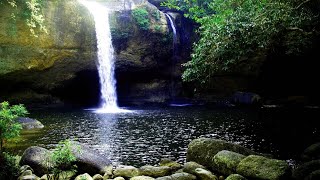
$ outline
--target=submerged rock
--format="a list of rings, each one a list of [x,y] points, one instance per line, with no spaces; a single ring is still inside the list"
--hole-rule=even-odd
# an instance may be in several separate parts
[[[39,121],[35,119],[33,119],[26,117],[20,117],[16,120],[22,125],[22,128],[27,130],[32,129],[39,129],[44,127],[44,125]]]
[[[274,159],[270,159],[262,156],[253,155],[249,155],[249,156],[243,159],[239,164],[237,168],[237,173],[249,178],[258,179],[265,179],[274,180],[285,179],[289,177],[290,177],[290,168],[286,161]]]
[[[194,140],[188,145],[187,156],[187,161],[193,161],[198,163],[212,170],[216,170],[216,166],[214,162],[214,156],[219,152],[223,150],[227,150],[241,154],[246,155],[252,155],[252,154],[256,155],[259,154],[249,149],[239,145],[230,143],[226,141],[217,139],[207,138],[200,138]]]

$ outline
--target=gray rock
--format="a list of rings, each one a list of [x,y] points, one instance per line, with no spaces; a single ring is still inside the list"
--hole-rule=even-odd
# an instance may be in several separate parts
[[[35,146],[30,146],[32,147],[27,148],[24,152],[19,163],[21,165],[29,165],[34,171],[34,173],[41,176],[47,173],[48,171],[52,166],[52,165],[50,162],[51,152],[48,150],[44,148]]]
[[[228,176],[225,180],[248,180],[246,178],[238,174],[232,174]]]
[[[24,165],[19,168],[19,173],[20,175],[24,172],[28,170],[31,170],[33,174],[33,169],[28,165]]]
[[[210,138],[200,138],[194,140],[188,145],[187,156],[187,161],[193,161],[198,163],[212,170],[215,170],[214,156],[220,151],[224,150],[228,150],[231,151],[245,155],[257,154],[259,154],[249,149],[239,145],[230,143],[223,140],[216,139]]]
[[[148,176],[137,176],[130,178],[130,180],[155,180],[155,178]]]
[[[81,173],[88,173],[94,175],[94,174],[98,174],[103,171],[105,167],[111,165],[111,161],[106,157],[102,155],[98,152],[90,147],[83,144],[77,142],[73,142],[75,146],[72,146],[72,151],[74,154],[76,158],[76,164],[78,167],[78,171]]]
[[[20,176],[19,175],[18,180],[39,180],[39,177],[35,176],[37,175],[31,174],[33,175]]]
[[[159,177],[155,179],[157,180],[172,180],[172,177],[170,176],[163,176],[165,177]]]
[[[99,174],[102,174],[107,175],[111,177],[113,176],[113,166],[111,165],[107,165],[109,166],[106,166],[101,170]]]
[[[125,180],[125,178],[121,177],[118,177],[114,178],[114,180]]]
[[[30,170],[28,170],[24,171],[21,175],[22,176],[32,175],[34,173]]]
[[[167,166],[154,167],[154,166],[147,165],[145,166],[140,167],[140,174],[145,176],[158,177],[166,176],[170,174],[171,170],[171,168]]]
[[[194,174],[195,176],[196,172],[195,170],[198,168],[206,169],[205,167],[195,162],[188,162],[184,164],[183,168],[183,172],[188,172],[186,173]]]
[[[218,152],[214,157],[214,162],[216,165],[217,171],[225,175],[228,175],[236,173],[236,169],[241,160],[245,158],[245,156],[241,154],[230,151],[225,150]]]
[[[171,175],[172,180],[196,180],[196,176],[193,175],[188,173],[182,172],[184,173],[176,173]]]
[[[77,180],[93,180],[93,178],[87,173],[79,175],[74,179]]]
[[[290,168],[286,161],[274,159],[270,159],[262,156],[253,155],[249,155],[249,156],[243,159],[239,164],[237,168],[237,173],[249,178],[258,179],[263,179],[276,180],[288,178],[290,176],[289,171],[290,173]]]
[[[201,168],[196,168],[198,169],[195,169],[196,176],[199,177],[200,180],[218,180],[218,177],[213,174],[211,174],[213,173],[209,171]]]
[[[40,121],[26,117],[20,117],[16,120],[22,125],[22,128],[27,130],[32,129],[39,129],[44,128],[44,126]]]
[[[258,94],[250,92],[243,92],[237,91],[239,92],[235,92],[232,97],[232,102],[236,104],[248,105],[252,105],[261,104],[262,99]]]
[[[102,175],[98,174],[94,175],[93,178],[92,176],[93,180],[104,180]]]
[[[119,176],[124,177],[130,178],[135,176],[139,176],[140,174],[140,172],[138,168],[131,166],[125,166],[121,165],[117,167],[116,168],[113,172],[114,176],[117,177]]]
[[[316,171],[320,169],[320,160],[315,160],[299,165],[298,167],[293,170],[292,177],[297,180],[303,179],[307,177],[314,171]]]

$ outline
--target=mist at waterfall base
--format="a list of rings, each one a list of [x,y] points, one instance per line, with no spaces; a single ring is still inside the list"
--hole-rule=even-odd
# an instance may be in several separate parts
[[[114,63],[114,49],[112,43],[110,27],[109,20],[109,9],[103,6],[96,2],[83,0],[78,1],[85,6],[90,12],[93,16],[95,23],[95,27],[97,43],[97,49],[98,61],[97,66],[99,75],[100,83],[100,94],[101,92],[100,101],[100,107],[96,109],[92,108],[86,110],[93,110],[98,113],[116,113],[131,112],[125,109],[119,108],[117,102],[116,81],[114,73],[115,66]]]

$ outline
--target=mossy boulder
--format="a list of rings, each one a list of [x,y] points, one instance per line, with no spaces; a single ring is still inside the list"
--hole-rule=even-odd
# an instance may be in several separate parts
[[[211,172],[205,169],[201,168],[197,168],[196,170],[195,168],[195,175],[201,180],[218,180],[218,177]]]
[[[232,174],[228,176],[225,180],[248,180],[246,178],[238,174]]]
[[[119,176],[129,178],[136,176],[139,176],[140,174],[140,173],[139,169],[133,166],[129,166],[119,165],[121,166],[117,166],[115,170],[113,172],[114,176],[117,177]]]
[[[291,177],[291,170],[289,166],[286,161],[274,159],[270,159],[262,156],[253,155],[249,155],[240,162],[237,168],[237,173],[249,178],[258,179],[262,179],[277,180],[286,179],[290,177]]]
[[[309,161],[313,160],[320,159],[320,142],[313,144],[306,148],[302,154],[302,159],[305,161]]]
[[[292,177],[297,180],[306,178],[307,177],[313,172],[319,170],[320,170],[320,160],[312,160],[314,161],[307,162],[300,165],[296,168],[293,170]]]
[[[214,162],[216,166],[216,170],[221,173],[225,175],[228,175],[236,173],[236,169],[241,160],[245,158],[245,156],[241,154],[230,151],[228,151],[224,150],[219,152],[214,156]]]
[[[171,168],[167,166],[162,166],[158,167],[147,165],[140,167],[139,170],[141,175],[155,177],[160,177],[169,175],[171,171]]]
[[[93,179],[89,174],[85,173],[85,174],[78,175],[75,179],[76,180],[93,180]]]
[[[183,172],[181,173],[177,173],[173,174],[170,176],[172,179],[173,180],[195,180],[197,179],[196,176],[188,173]]]
[[[259,154],[249,149],[239,145],[231,143],[228,142],[223,140],[210,138],[200,138],[192,141],[191,142],[188,146],[187,155],[187,161],[193,161],[198,163],[212,170],[215,170],[216,168],[214,161],[214,156],[219,152],[223,150],[227,150],[241,154],[246,155],[257,154]]]
[[[162,160],[161,158],[159,165],[161,166],[165,166],[170,167],[172,171],[174,171],[179,169],[183,166],[181,164],[177,162],[167,158],[163,158]]]
[[[205,167],[200,164],[199,164],[195,162],[186,162],[183,167],[183,172],[187,172],[188,173],[196,175],[194,174],[196,174],[196,170],[197,168],[206,169]]]

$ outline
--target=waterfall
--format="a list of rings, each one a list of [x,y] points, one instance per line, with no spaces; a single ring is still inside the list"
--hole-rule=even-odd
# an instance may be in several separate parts
[[[173,53],[174,51],[173,56],[177,55],[176,54],[176,45],[178,41],[177,36],[176,28],[172,19],[172,18],[169,14],[165,13],[166,17],[169,19],[170,25],[172,29],[173,33]]]
[[[100,80],[100,94],[101,92],[100,101],[100,107],[96,112],[105,113],[114,113],[124,111],[118,107],[117,101],[116,84],[116,80],[114,76],[114,51],[112,43],[111,36],[109,20],[108,12],[109,10],[105,7],[95,2],[91,1],[79,0],[81,4],[83,4],[90,12],[93,15],[95,23],[95,28],[97,41],[97,45],[98,63],[97,62],[99,76]]]

